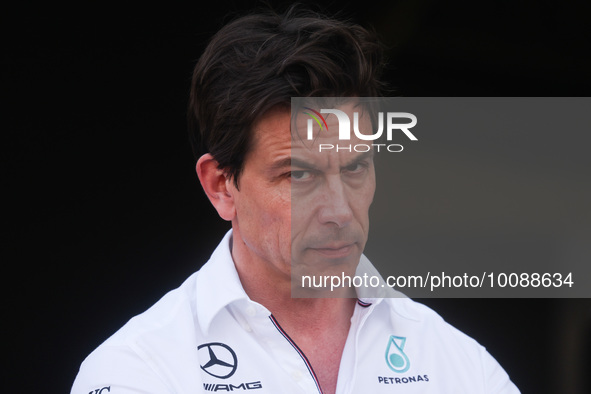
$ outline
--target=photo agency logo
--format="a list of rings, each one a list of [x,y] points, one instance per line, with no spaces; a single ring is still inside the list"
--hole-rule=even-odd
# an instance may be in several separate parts
[[[309,106],[302,106],[302,113],[308,116],[306,127],[306,137],[307,141],[313,141],[324,133],[331,133],[336,125],[331,124],[330,128],[326,118],[330,115],[334,115],[338,124],[338,143],[327,143],[323,141],[318,144],[318,152],[334,151],[339,152],[343,151],[354,152],[366,152],[373,149],[377,152],[381,151],[395,153],[402,152],[404,148],[401,143],[393,143],[393,139],[398,135],[403,135],[411,141],[418,141],[417,137],[409,130],[417,125],[417,118],[414,114],[406,112],[389,112],[379,111],[376,116],[370,116],[373,122],[362,122],[363,111],[355,111],[351,114],[340,108],[321,108],[317,110]],[[379,143],[378,139],[382,139],[385,133],[386,143]],[[377,123],[377,130],[373,130],[372,125]],[[372,106],[366,106],[363,108],[371,110]]]

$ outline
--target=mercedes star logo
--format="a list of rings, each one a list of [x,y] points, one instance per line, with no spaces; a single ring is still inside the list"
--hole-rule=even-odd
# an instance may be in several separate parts
[[[207,360],[206,364],[201,364],[201,369],[210,375],[219,378],[224,379],[228,378],[234,374],[237,368],[237,358],[235,352],[230,347],[222,343],[216,342],[214,343],[208,343],[198,346],[198,351],[200,360]]]

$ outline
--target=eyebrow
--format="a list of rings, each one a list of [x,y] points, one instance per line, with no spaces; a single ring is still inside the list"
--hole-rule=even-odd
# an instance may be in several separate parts
[[[272,164],[269,168],[269,170],[273,172],[274,171],[279,170],[286,167],[290,167],[292,163],[292,159],[291,157],[287,157],[285,158],[280,160]]]
[[[287,167],[295,167],[300,168],[306,170],[319,170],[316,166],[303,160],[291,157],[287,157],[274,163],[270,168],[271,172],[272,171]],[[372,159],[374,155],[373,149],[359,155],[355,157],[347,163],[340,167],[342,169],[367,159]]]
[[[370,150],[359,155],[355,157],[348,163],[341,167],[341,168],[345,168],[369,158],[373,160],[374,152],[372,148],[371,150]]]

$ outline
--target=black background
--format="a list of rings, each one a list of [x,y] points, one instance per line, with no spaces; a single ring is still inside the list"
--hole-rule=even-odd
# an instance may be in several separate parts
[[[3,323],[4,340],[8,345],[8,384],[14,392],[68,392],[83,358],[135,314],[142,312],[203,264],[229,225],[219,219],[200,190],[186,133],[186,106],[191,70],[209,37],[233,14],[261,5],[255,1],[222,1],[176,6],[155,3],[135,9],[102,5],[80,7],[34,6],[3,10],[2,91],[5,101],[2,112],[3,135],[8,137],[2,148],[4,210],[3,215],[4,316]],[[323,1],[318,8],[376,28],[389,48],[391,66],[387,77],[398,94],[408,96],[591,96],[589,2],[513,1],[490,2],[422,0],[377,2]],[[456,326],[478,340],[498,359],[524,393],[568,392],[589,391],[589,341],[570,350],[559,344],[578,328],[570,325],[569,314],[583,314],[589,327],[589,304],[584,300],[521,299],[437,300],[423,300]]]

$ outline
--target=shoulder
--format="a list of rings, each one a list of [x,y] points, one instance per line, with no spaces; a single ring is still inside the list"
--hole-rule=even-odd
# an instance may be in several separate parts
[[[166,360],[166,354],[180,354],[187,340],[194,337],[195,323],[194,299],[196,272],[178,288],[169,292],[145,312],[134,317],[90,354],[82,363],[71,392],[85,394],[103,389],[102,394],[113,392],[115,387],[117,393],[137,392],[168,393],[173,391],[170,377],[162,367],[171,360]]]
[[[162,394],[172,392],[161,377],[130,346],[103,344],[88,356],[82,364],[79,372],[73,384],[71,394],[85,394],[97,391],[101,394],[108,392],[126,393],[147,392]]]
[[[396,321],[396,325],[405,327],[414,337],[419,338],[422,343],[422,352],[428,354],[430,358],[444,360],[455,369],[461,368],[468,376],[465,378],[470,379],[478,376],[486,393],[519,393],[519,391],[511,381],[508,375],[490,353],[474,339],[456,328],[447,322],[436,312],[425,305],[407,298],[384,299],[384,306],[390,308],[391,319]]]
[[[201,375],[194,372],[200,366],[197,350],[204,337],[204,328],[227,303],[243,296],[244,292],[239,285],[239,279],[234,267],[229,248],[232,232],[229,231],[214,252],[208,262],[192,275],[178,288],[169,292],[145,312],[133,318],[88,356],[82,364],[71,393],[99,394],[100,390],[107,387],[101,394],[114,392],[113,387],[117,388],[116,393],[140,392],[161,393],[194,391],[202,386]]]

